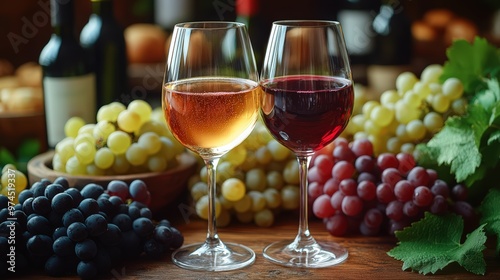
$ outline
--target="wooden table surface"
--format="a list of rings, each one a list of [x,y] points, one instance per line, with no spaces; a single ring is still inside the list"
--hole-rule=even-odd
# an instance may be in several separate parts
[[[125,263],[123,267],[116,267],[111,274],[102,279],[110,279],[222,279],[234,280],[243,279],[322,279],[406,279],[500,279],[500,258],[496,256],[491,243],[484,252],[487,265],[487,273],[483,276],[472,274],[457,265],[450,265],[442,271],[434,275],[423,275],[413,272],[401,270],[402,263],[388,256],[386,252],[393,248],[397,241],[394,237],[366,237],[362,236],[348,237],[333,237],[326,231],[321,221],[314,220],[310,222],[310,229],[314,237],[318,240],[328,240],[337,242],[348,248],[349,256],[347,260],[335,266],[317,269],[291,268],[276,265],[269,262],[262,256],[262,250],[268,243],[284,239],[295,238],[298,223],[292,220],[278,221],[271,228],[260,228],[252,224],[246,225],[235,223],[226,228],[222,228],[218,230],[220,238],[226,242],[234,242],[246,245],[256,251],[256,260],[254,264],[246,268],[225,272],[204,272],[192,271],[180,268],[173,264],[168,255],[163,260],[142,260]],[[185,238],[185,244],[200,242],[206,238],[207,221],[196,219],[176,226],[183,234]],[[25,275],[27,279],[59,279],[47,276],[33,275]],[[79,279],[76,276],[70,279]]]

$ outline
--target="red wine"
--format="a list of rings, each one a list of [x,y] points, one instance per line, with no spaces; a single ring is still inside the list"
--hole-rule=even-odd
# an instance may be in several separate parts
[[[260,85],[264,93],[261,114],[266,125],[273,136],[282,144],[296,153],[305,154],[310,154],[330,143],[342,132],[351,116],[354,102],[354,95],[352,82],[348,79],[319,76],[290,76],[266,81]]]

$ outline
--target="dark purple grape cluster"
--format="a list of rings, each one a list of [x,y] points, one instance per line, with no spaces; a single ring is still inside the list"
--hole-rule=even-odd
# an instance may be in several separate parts
[[[477,222],[477,216],[473,208],[467,201],[467,188],[462,183],[451,186],[446,182],[438,178],[437,172],[417,165],[413,156],[405,153],[394,154],[390,153],[384,153],[373,157],[373,147],[370,141],[365,139],[355,140],[350,143],[345,139],[339,138],[334,143],[334,147],[331,154],[319,154],[313,160],[308,176],[309,184],[308,193],[314,215],[324,221],[326,228],[332,235],[339,236],[359,233],[369,236],[387,233],[393,235],[395,231],[400,230],[423,217],[426,211],[439,215],[451,211],[463,217],[466,228],[472,228]]]
[[[6,196],[0,196],[0,275],[5,276],[13,272],[24,272],[32,269],[44,269],[49,276],[77,275],[82,279],[94,279],[99,275],[104,275],[124,261],[142,256],[154,258],[158,258],[179,247],[184,243],[184,238],[180,231],[173,227],[168,220],[152,221],[152,211],[139,201],[125,203],[123,199],[110,193],[101,185],[89,183],[80,190],[70,186],[66,178],[60,177],[52,182],[44,179],[33,184],[30,189],[23,190],[18,196],[18,204],[12,205]],[[133,188],[122,181],[111,181],[108,186],[119,185],[134,190],[134,195],[147,201],[144,182],[136,180]]]

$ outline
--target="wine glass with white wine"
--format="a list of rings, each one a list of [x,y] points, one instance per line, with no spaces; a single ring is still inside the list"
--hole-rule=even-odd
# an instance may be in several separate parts
[[[172,133],[179,142],[202,158],[206,165],[208,173],[208,228],[206,240],[202,243],[190,244],[179,249],[172,254],[174,264],[187,269],[209,271],[222,271],[238,269],[253,264],[256,254],[249,248],[240,244],[222,242],[217,232],[216,223],[216,168],[221,157],[244,140],[252,131],[258,118],[260,102],[260,90],[258,86],[258,75],[251,45],[245,24],[232,22],[192,22],[176,24],[174,28],[164,78],[164,84],[162,92],[162,105],[167,123]]]

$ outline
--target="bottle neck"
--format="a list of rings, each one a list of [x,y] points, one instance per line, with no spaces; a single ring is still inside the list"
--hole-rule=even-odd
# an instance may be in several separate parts
[[[62,37],[70,37],[74,35],[74,25],[73,21],[74,15],[74,4],[73,0],[68,0],[64,1],[60,0],[51,0],[51,24],[53,29],[53,33]]]
[[[259,5],[258,0],[237,0],[236,3],[236,15],[240,17],[245,17],[249,18],[257,15],[259,9]]]
[[[110,19],[114,17],[113,12],[113,0],[92,0],[92,13],[101,17]]]

